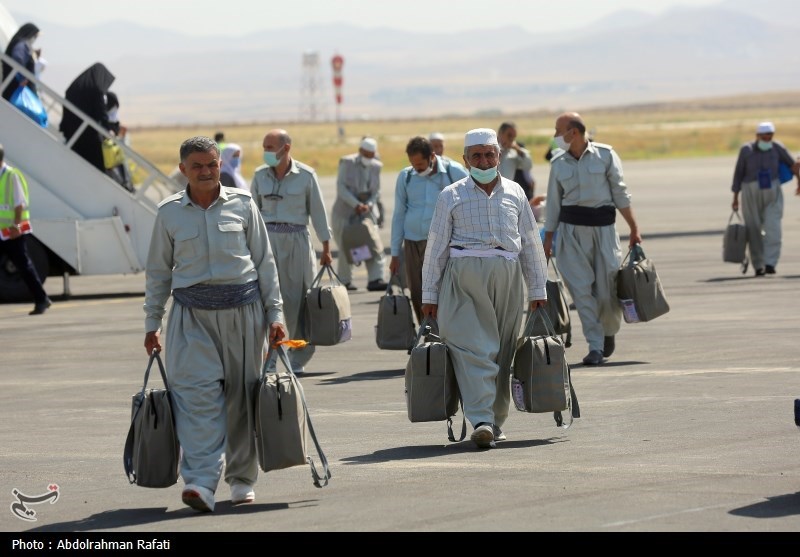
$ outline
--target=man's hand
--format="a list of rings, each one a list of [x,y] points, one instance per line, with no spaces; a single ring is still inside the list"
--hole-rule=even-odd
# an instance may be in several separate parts
[[[332,258],[330,248],[330,241],[326,241],[322,243],[322,251],[320,259],[320,265],[324,267],[324,266],[328,266],[332,264]]]
[[[548,261],[551,257],[552,253],[552,249],[553,233],[549,232],[545,232],[544,239],[542,243],[544,253]]]
[[[389,268],[391,276],[392,275],[398,274],[400,267],[400,258],[397,256],[392,256],[391,259]]]
[[[435,320],[437,319],[438,311],[438,304],[423,304],[421,310],[422,308],[422,313],[424,317],[430,317]]]
[[[738,192],[734,192],[733,197],[732,206],[732,210],[734,211],[738,211],[739,205]],[[800,183],[799,186],[800,188]]]
[[[278,342],[282,340],[287,337],[287,332],[283,323],[279,322],[274,322],[270,324],[268,334],[268,346],[274,346]]]
[[[363,203],[359,203],[355,208],[355,210],[356,214],[361,215],[368,212],[370,210],[369,205]]]
[[[531,312],[535,311],[538,307],[545,307],[548,302],[546,299],[537,299],[535,300],[531,300],[529,303],[529,308],[530,312]]]
[[[146,332],[146,334],[144,342],[144,346],[147,352],[148,356],[152,355],[153,350],[160,353],[162,351],[162,347],[160,343],[160,333],[157,331]]]

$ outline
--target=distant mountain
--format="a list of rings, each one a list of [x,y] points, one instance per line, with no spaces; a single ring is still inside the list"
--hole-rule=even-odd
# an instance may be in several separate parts
[[[791,0],[759,0],[758,4],[729,0],[708,8],[675,8],[657,16],[633,10],[619,11],[577,31],[536,35],[514,26],[486,31],[428,34],[384,28],[363,28],[350,24],[316,25],[243,35],[199,38],[164,30],[119,22],[76,29],[50,22],[36,21],[43,32],[40,41],[48,66],[43,78],[55,91],[64,91],[74,77],[95,61],[103,61],[117,78],[112,88],[121,97],[120,115],[131,125],[283,121],[297,119],[310,98],[322,118],[334,117],[330,61],[335,52],[344,55],[344,118],[396,118],[450,114],[494,113],[620,105],[782,90],[800,89],[800,72],[795,71],[800,23]],[[319,52],[319,71],[303,73],[303,52]],[[13,14],[20,23],[29,20],[23,15]]]

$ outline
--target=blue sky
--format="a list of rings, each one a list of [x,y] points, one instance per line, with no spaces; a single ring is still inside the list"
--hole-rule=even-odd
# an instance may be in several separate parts
[[[89,26],[113,20],[123,20],[198,36],[238,35],[279,27],[290,27],[341,21],[366,27],[390,27],[423,32],[477,30],[515,24],[531,32],[552,32],[583,27],[602,17],[620,10],[631,9],[656,14],[677,6],[702,6],[720,4],[720,0],[531,0],[404,0],[400,1],[366,0],[218,0],[0,0],[0,4],[17,19],[22,13],[35,22],[39,19],[71,26]],[[486,40],[502,41],[502,37],[486,36]]]

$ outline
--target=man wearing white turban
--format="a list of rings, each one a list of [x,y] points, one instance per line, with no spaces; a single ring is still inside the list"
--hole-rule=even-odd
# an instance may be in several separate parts
[[[780,164],[784,164],[797,176],[800,169],[800,162],[796,162],[783,144],[773,139],[775,128],[773,122],[761,122],[756,129],[756,140],[745,144],[741,147],[735,168],[732,186],[733,196],[732,209],[737,212],[739,205],[739,197],[741,192],[743,216],[746,225],[750,257],[756,276],[762,276],[775,273],[781,250],[782,236],[781,224],[784,204],[780,177]],[[800,183],[795,193],[800,196]]]
[[[380,175],[383,164],[377,157],[377,142],[374,138],[364,137],[361,142],[357,153],[340,158],[337,179],[337,196],[333,206],[332,219],[332,232],[340,250],[337,266],[337,274],[348,290],[358,290],[352,283],[352,267],[344,253],[343,241],[344,229],[354,219],[370,219],[377,226],[379,218],[378,205],[380,194]],[[385,291],[388,285],[384,280],[385,257],[382,253],[365,260],[368,276],[367,290],[372,291]]]
[[[430,227],[423,266],[422,309],[424,315],[437,320],[441,339],[448,345],[462,398],[464,415],[474,428],[471,439],[480,448],[488,448],[507,438],[501,429],[509,413],[511,367],[523,317],[526,295],[531,312],[546,303],[547,265],[535,219],[525,194],[520,185],[498,174],[500,150],[495,130],[481,128],[469,131],[465,137],[464,161],[470,175],[448,186],[439,194]]]

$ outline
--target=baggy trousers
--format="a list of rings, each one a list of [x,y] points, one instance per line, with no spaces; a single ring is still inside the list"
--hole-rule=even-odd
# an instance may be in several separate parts
[[[581,322],[583,333],[590,350],[603,351],[604,337],[616,335],[620,328],[622,315],[617,295],[616,277],[622,261],[619,237],[615,225],[599,226],[585,226],[568,224],[561,222],[555,238],[556,250],[558,254],[558,268],[574,302]]]
[[[475,427],[480,421],[503,426],[508,416],[510,400],[510,374],[522,322],[525,298],[524,281],[520,264],[515,260],[510,261],[500,257],[465,257],[449,259],[440,288],[437,320],[441,337],[449,349],[462,398],[465,417]]]
[[[767,265],[776,267],[780,256],[782,241],[782,231],[781,224],[783,213],[784,203],[780,180],[773,180],[770,189],[760,189],[757,181],[743,183],[741,189],[743,217],[747,231],[750,259],[754,269],[762,269]]]
[[[226,483],[235,481],[253,485],[258,476],[258,465],[254,434],[254,419],[255,391],[260,375],[266,331],[266,316],[261,300],[247,305],[224,310],[203,310],[188,308],[174,301],[168,320],[165,349],[167,374],[173,399],[177,435],[182,448],[181,475],[186,484],[194,484],[216,491],[224,465]]]
[[[292,232],[282,232],[268,231],[269,239],[278,271],[280,289],[283,300],[284,317],[288,334],[290,339],[306,339],[305,312],[305,295],[317,273],[316,255],[312,245],[308,229]],[[309,362],[315,351],[315,347],[309,344],[303,349],[289,349],[290,362],[293,368],[304,366]],[[277,358],[277,354],[274,354],[269,365],[273,368]]]
[[[406,279],[410,293],[411,302],[417,319],[417,323],[421,324],[423,320],[422,311],[422,271],[427,240],[413,241],[405,239],[403,243],[404,255],[404,263],[406,274]]]

